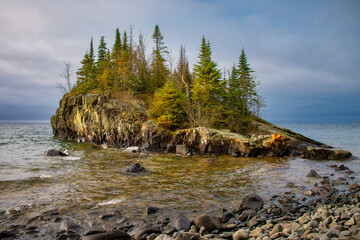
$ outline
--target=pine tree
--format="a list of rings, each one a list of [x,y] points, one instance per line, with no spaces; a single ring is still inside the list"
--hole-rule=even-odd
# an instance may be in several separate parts
[[[155,47],[153,50],[152,74],[152,80],[153,90],[157,89],[162,86],[165,82],[168,74],[168,70],[165,64],[166,59],[165,61],[164,54],[168,54],[167,48],[164,44],[163,38],[164,40],[164,38],[161,33],[158,25],[155,25],[155,29],[153,34],[152,37],[154,41],[155,45]]]
[[[102,61],[104,61],[106,57],[107,51],[106,44],[104,38],[104,36],[101,36],[100,41],[98,48],[98,55],[97,66],[101,65]]]

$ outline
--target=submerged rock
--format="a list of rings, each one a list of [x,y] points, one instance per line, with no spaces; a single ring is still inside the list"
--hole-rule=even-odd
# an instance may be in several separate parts
[[[306,177],[318,178],[322,178],[321,177],[315,170],[311,170],[307,175]]]
[[[138,163],[135,163],[137,164],[133,164],[132,166],[126,168],[125,171],[125,172],[130,173],[134,173],[147,172],[147,170]]]
[[[59,150],[53,149],[49,149],[51,150],[47,150],[44,154],[44,155],[49,156],[68,156],[68,154],[66,154],[66,153]]]

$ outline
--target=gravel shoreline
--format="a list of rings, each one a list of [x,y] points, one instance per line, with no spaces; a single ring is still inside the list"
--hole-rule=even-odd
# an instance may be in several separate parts
[[[288,192],[273,196],[265,201],[256,195],[250,194],[240,201],[238,206],[231,207],[227,209],[221,209],[218,216],[200,214],[192,220],[183,215],[166,215],[166,209],[159,209],[155,207],[146,207],[145,212],[145,217],[142,221],[129,219],[121,215],[121,209],[110,212],[100,210],[88,212],[86,220],[79,220],[58,209],[49,210],[27,219],[23,217],[21,222],[17,217],[4,211],[0,211],[0,239],[79,239],[90,240],[113,239],[158,240],[187,240],[230,239],[236,240],[247,239],[346,239],[360,239],[360,186],[350,178],[343,182],[349,188],[344,192],[335,187],[341,183],[331,180],[327,177],[322,177],[312,170],[307,177],[317,180],[312,189],[304,190],[301,195]],[[331,166],[340,171],[347,170],[345,166]],[[289,183],[289,188],[293,184]]]

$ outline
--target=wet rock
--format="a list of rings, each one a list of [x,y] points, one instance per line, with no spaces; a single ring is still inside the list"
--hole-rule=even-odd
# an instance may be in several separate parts
[[[262,198],[257,195],[253,194],[249,195],[247,195],[241,202],[236,209],[237,213],[238,212],[248,209],[258,210],[262,208],[264,204],[264,202]]]
[[[138,163],[135,164],[131,166],[126,168],[125,171],[125,172],[130,173],[134,173],[147,172],[147,170]]]
[[[292,182],[288,182],[286,185],[287,188],[294,188],[297,186]]]
[[[321,178],[321,177],[315,170],[311,170],[308,174],[308,175],[305,176],[307,177],[317,178]]]
[[[183,144],[181,145],[176,145],[176,154],[178,154],[184,156],[188,155],[190,154],[190,150],[189,147]]]
[[[145,212],[145,213],[148,217],[149,215],[154,214],[158,212],[159,208],[150,206],[148,207],[146,207]]]
[[[219,228],[220,226],[220,225],[219,221],[215,218],[209,215],[205,214],[201,215],[194,220],[194,223],[196,227],[201,228],[202,225],[206,230],[208,232],[210,232]]]
[[[343,164],[340,165],[340,166],[335,169],[338,171],[343,171],[348,170],[350,169]]]
[[[245,240],[249,239],[249,231],[244,229],[240,229],[234,233],[233,236],[233,240]]]
[[[53,149],[49,149],[51,150],[47,150],[44,154],[44,155],[49,156],[68,156],[68,154],[66,154],[66,153],[59,150]]]
[[[184,230],[185,231],[189,231],[191,225],[191,221],[185,216],[183,215],[179,215],[172,221],[171,226],[175,228],[178,231]]]
[[[60,231],[76,231],[80,229],[81,227],[81,226],[71,221],[67,220],[65,221],[63,221],[60,226]]]
[[[178,232],[176,237],[175,240],[200,240],[200,234],[196,233],[184,232]]]
[[[131,236],[127,233],[125,231],[119,230],[114,230],[116,231],[108,232],[97,233],[84,235],[82,238],[82,240],[116,240],[131,240]]]

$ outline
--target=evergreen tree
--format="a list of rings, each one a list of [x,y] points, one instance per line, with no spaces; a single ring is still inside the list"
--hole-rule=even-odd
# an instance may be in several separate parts
[[[99,65],[105,60],[107,52],[106,44],[104,38],[104,36],[101,36],[100,41],[98,48],[98,56],[97,65]]]
[[[154,41],[155,45],[155,47],[153,50],[152,74],[152,81],[153,89],[157,89],[162,86],[165,82],[168,74],[168,70],[165,64],[166,59],[165,61],[164,54],[168,54],[167,48],[164,44],[163,38],[164,40],[164,38],[161,33],[158,25],[155,25],[155,29],[153,34],[152,37]]]
[[[179,128],[182,124],[185,118],[185,113],[183,109],[184,100],[184,96],[177,87],[173,80],[169,79],[162,87],[155,91],[154,98],[149,109],[150,117],[155,118],[156,122],[162,126],[171,129],[175,129]]]
[[[81,62],[81,68],[76,72],[77,76],[77,91],[81,93],[84,93],[93,89],[96,88],[95,79],[96,75],[95,74],[96,69],[95,65],[93,47],[93,40],[91,37],[90,47],[90,51],[85,53],[83,60]]]
[[[139,37],[138,44],[134,55],[136,59],[134,65],[134,70],[135,76],[131,79],[130,80],[130,87],[133,91],[138,92],[145,92],[149,91],[150,87],[150,71],[146,57],[146,49],[143,35],[140,31]]]
[[[210,44],[209,42],[206,42],[205,37],[203,37],[197,64],[194,67],[194,80],[192,92],[192,101],[198,114],[199,123],[195,125],[213,125],[215,120],[218,116],[221,111],[221,107],[223,95],[223,82],[221,79],[221,73],[219,69],[217,69],[217,64],[212,60],[211,55],[212,54]]]
[[[257,94],[256,89],[256,84],[253,75],[252,75],[254,71],[250,68],[250,66],[247,62],[247,58],[245,53],[244,48],[242,48],[242,52],[239,58],[238,67],[238,72],[239,76],[238,83],[239,84],[241,89],[239,90],[238,91],[241,97],[241,104],[242,102],[241,112],[244,116],[249,114],[250,107],[253,103],[253,101],[258,98],[256,98]]]
[[[121,43],[121,38],[119,28],[116,29],[115,40],[112,51],[112,58],[115,59],[119,58],[121,53],[122,44]]]

